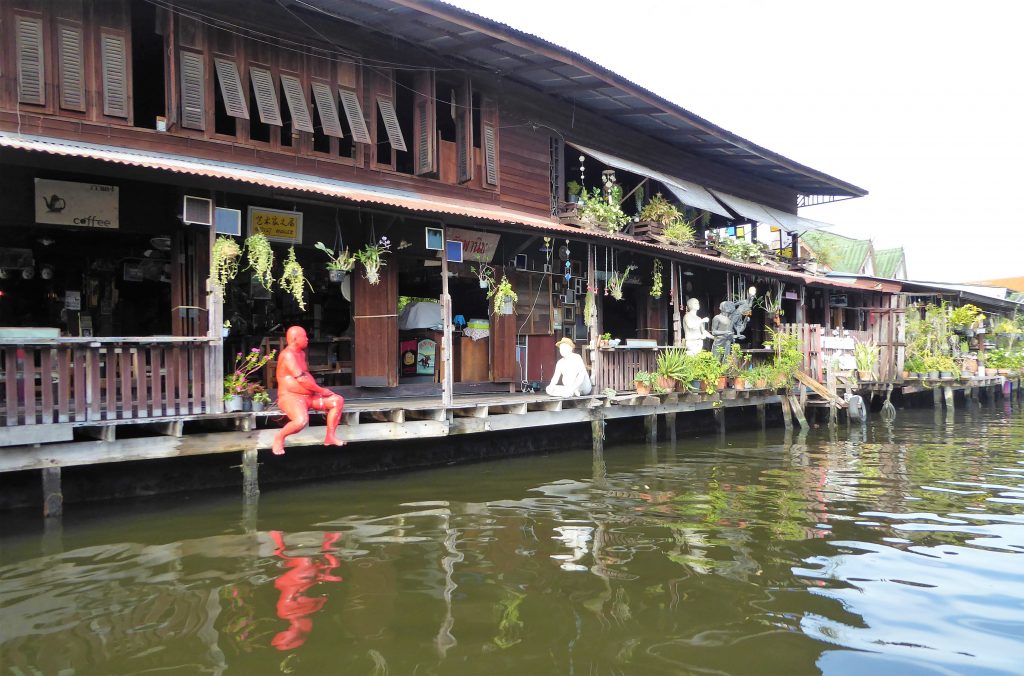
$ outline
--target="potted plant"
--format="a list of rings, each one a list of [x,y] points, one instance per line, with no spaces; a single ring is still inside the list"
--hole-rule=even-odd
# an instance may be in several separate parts
[[[263,412],[271,403],[271,398],[269,394],[262,385],[255,383],[250,383],[248,388],[251,401],[252,411],[257,412]]]
[[[621,274],[614,270],[607,279],[607,289],[609,293],[615,300],[620,301],[623,299],[623,289],[631,272],[637,268],[633,265],[629,265]]]
[[[568,202],[573,203],[579,203],[582,189],[581,184],[574,180],[567,182],[566,186],[568,195]]]
[[[609,347],[609,343],[612,337],[610,332],[606,332],[601,334],[598,341],[598,348],[605,348]]]
[[[243,410],[246,396],[249,392],[249,377],[261,369],[277,355],[275,350],[263,355],[258,347],[254,347],[247,353],[237,352],[232,371],[224,376],[224,388],[225,410],[229,412]]]
[[[254,275],[265,289],[270,290],[273,284],[272,268],[274,260],[274,255],[269,240],[263,233],[257,232],[246,238],[245,247],[247,258],[247,269],[252,269]]]
[[[698,389],[709,394],[715,393],[718,381],[722,376],[722,365],[714,354],[706,351],[702,351],[689,358],[689,376],[690,380],[698,383]]]
[[[282,288],[293,297],[302,311],[305,311],[304,296],[305,286],[309,284],[304,277],[304,270],[298,262],[296,256],[294,246],[289,248],[288,256],[283,266],[282,275],[279,282]]]
[[[948,319],[950,326],[955,333],[969,337],[973,337],[974,333],[974,326],[981,316],[981,309],[972,304],[967,304],[950,310]]]
[[[503,315],[510,315],[514,313],[514,306],[518,301],[518,297],[512,287],[511,283],[508,279],[507,275],[503,275],[502,281],[492,286],[487,296],[493,300],[493,308],[494,314]]]
[[[872,380],[874,368],[877,364],[879,355],[879,348],[873,341],[857,342],[854,347],[854,355],[857,367],[858,375],[858,379],[863,382],[867,382]]]
[[[328,261],[326,267],[329,273],[329,278],[331,282],[342,282],[346,274],[352,271],[356,263],[356,259],[354,255],[350,254],[347,248],[340,251],[336,254],[333,250],[319,241],[315,243],[315,248],[324,252],[328,257]]]
[[[226,338],[229,336],[231,328],[231,323],[229,320],[225,320],[223,323],[221,332],[222,338]]]
[[[638,371],[634,377],[634,382],[637,394],[641,396],[645,396],[651,393],[657,379],[657,375],[646,371]]]
[[[484,263],[481,257],[477,255],[477,266],[471,266],[470,269],[478,277],[479,287],[486,290],[495,284],[494,274],[494,269],[491,265]]]
[[[657,386],[667,391],[675,390],[676,383],[684,383],[689,381],[690,371],[688,365],[688,356],[684,349],[678,348],[669,348],[659,352],[657,358]]]
[[[723,365],[727,379],[732,381],[732,387],[735,389],[744,389],[744,373],[749,366],[750,360],[749,355],[744,355],[741,348],[738,344],[733,343]]]
[[[383,256],[390,251],[390,240],[386,237],[382,236],[378,242],[368,244],[354,254],[355,259],[362,264],[365,270],[365,277],[371,285],[375,285],[379,283],[379,274],[380,268],[386,265]]]
[[[756,389],[766,389],[771,376],[770,367],[767,365],[759,365],[750,369],[747,375],[747,382],[752,385]]]
[[[611,188],[607,198],[600,188],[594,188],[590,195],[586,195],[585,191],[581,191],[580,202],[577,212],[579,219],[592,227],[614,233],[620,231],[630,220],[621,209],[622,190],[620,186],[616,185]]]
[[[224,377],[224,392],[225,412],[235,412],[244,410],[244,395],[246,384],[245,377],[237,373],[233,372]]]
[[[228,236],[217,236],[212,249],[211,264],[211,280],[222,296],[227,283],[236,277],[239,269],[239,261],[241,254],[241,249],[236,241]]]

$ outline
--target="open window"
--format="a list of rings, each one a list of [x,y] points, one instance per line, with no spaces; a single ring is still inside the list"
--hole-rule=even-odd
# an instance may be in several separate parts
[[[164,60],[165,44],[163,32],[166,28],[166,22],[158,19],[157,7],[149,3],[140,3],[131,7],[131,48],[132,118],[134,126],[149,129],[156,129],[158,117],[163,118],[167,116],[165,80],[165,65]],[[162,9],[160,19],[166,18]]]
[[[249,114],[246,102],[246,93],[243,87],[237,66],[233,60],[225,58],[215,58],[214,63],[219,86],[214,88],[215,96],[215,133],[235,136],[237,129],[236,119],[249,119]]]

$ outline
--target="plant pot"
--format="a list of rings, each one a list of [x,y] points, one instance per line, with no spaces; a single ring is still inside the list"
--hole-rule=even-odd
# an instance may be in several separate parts
[[[251,411],[253,403],[251,399],[247,397],[243,397],[242,411]]]
[[[674,391],[676,382],[674,379],[661,375],[657,375],[657,384],[658,388],[669,392]]]
[[[265,410],[266,404],[263,402],[252,401],[252,412],[261,412]]]
[[[718,378],[716,385],[718,391],[726,390],[728,385],[728,380],[726,376],[722,376]]]
[[[504,300],[501,306],[501,315],[509,315],[513,314],[513,304],[511,300]]]
[[[482,289],[487,289],[489,286],[488,280],[482,279],[477,281],[479,281],[479,287]]]
[[[221,334],[222,338],[223,339],[229,338],[228,337],[230,333],[230,328],[222,328]]]
[[[579,195],[569,195],[567,200],[569,203],[578,204],[579,202]]]
[[[857,373],[859,381],[864,382],[869,382],[872,378],[872,373],[869,371],[864,371],[858,370]]]
[[[756,389],[766,389],[768,385],[768,380],[764,378],[755,381],[754,385]]]
[[[224,402],[225,406],[225,412],[237,412],[243,410],[244,400],[241,395],[235,395],[230,397],[225,398]]]
[[[940,374],[940,378],[943,379],[951,379],[954,377],[954,373],[949,371],[941,371]]]
[[[927,373],[928,379],[933,380],[937,380],[939,377],[939,372],[937,371],[931,371]]]
[[[746,389],[746,381],[744,377],[738,376],[733,379],[733,388],[737,390]]]
[[[608,348],[609,346],[609,341],[605,339],[599,339],[598,343],[598,347],[601,348]]]
[[[986,367],[982,365],[979,364],[977,370],[977,375],[980,377],[985,377],[986,375]]]
[[[332,282],[339,283],[343,282],[346,274],[343,270],[332,269],[328,270],[329,276],[329,281]]]
[[[905,380],[909,378],[910,376],[910,372],[905,370],[903,370],[901,376],[902,374],[902,379]]]
[[[973,373],[967,369],[963,369],[961,372],[961,378],[964,379],[969,379],[973,377]]]
[[[652,390],[650,385],[646,383],[635,382],[636,391],[638,395],[643,396],[650,395]]]

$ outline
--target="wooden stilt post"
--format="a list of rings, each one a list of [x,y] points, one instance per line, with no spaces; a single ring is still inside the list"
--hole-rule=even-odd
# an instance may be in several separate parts
[[[441,257],[442,292],[441,297],[443,330],[442,335],[442,356],[443,370],[442,393],[442,406],[449,409],[453,403],[453,370],[454,366],[453,359],[453,323],[451,301],[449,293],[447,247],[446,245]],[[447,243],[447,234],[446,225],[443,225],[444,231],[443,240]]]
[[[725,410],[722,406],[717,408],[713,409],[715,419],[717,423],[719,435],[724,436],[726,431],[725,418]]]
[[[243,493],[243,497],[246,502],[253,501],[257,499],[260,493],[258,479],[258,472],[257,449],[253,448],[242,451]]]
[[[668,438],[671,443],[676,443],[676,413],[667,413],[664,417]]]
[[[933,404],[935,408],[941,408],[942,404],[942,393],[939,387],[935,387],[933,390]]]
[[[62,505],[63,499],[61,484],[61,467],[47,467],[42,470],[43,512],[44,517],[49,518],[56,518],[62,516],[63,509]]]
[[[599,416],[591,421],[592,433],[592,440],[594,453],[603,451],[605,434],[604,429],[604,421],[603,417]]]
[[[645,436],[647,443],[652,444],[657,443],[658,438],[657,427],[657,414],[652,414],[644,417]]]
[[[952,412],[954,409],[954,392],[952,386],[946,385],[943,388],[946,407],[948,412]]]
[[[789,401],[784,394],[780,399],[782,413],[784,426],[787,431],[791,431],[793,426]]]
[[[800,404],[795,395],[790,395],[789,397],[790,403],[793,413],[800,425],[802,429],[808,429],[809,426],[805,417],[803,409]]]
[[[757,404],[756,407],[757,416],[759,424],[761,431],[766,431],[766,406],[763,402]]]

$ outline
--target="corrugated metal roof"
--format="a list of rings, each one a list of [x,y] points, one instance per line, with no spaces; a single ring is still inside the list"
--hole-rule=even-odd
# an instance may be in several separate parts
[[[474,202],[424,195],[413,192],[341,181],[310,175],[150,151],[140,151],[83,142],[0,132],[0,148],[95,160],[160,171],[166,171],[251,184],[275,189],[305,192],[357,202],[372,203],[420,212],[455,215],[498,223],[518,225],[583,240],[596,240],[607,245],[614,245],[657,253],[676,260],[698,262],[714,268],[740,271],[767,277],[781,278],[809,284],[850,288],[849,283],[746,263],[645,241],[623,234],[588,230],[497,206],[484,206]]]
[[[876,250],[874,255],[875,263],[875,275],[879,277],[894,278],[899,267],[905,260],[905,253],[902,247]]]
[[[795,214],[791,214],[748,200],[716,190],[708,190],[729,208],[741,216],[752,219],[758,222],[778,227],[791,232],[798,228],[798,218]]]
[[[833,271],[857,274],[865,273],[864,267],[871,250],[871,241],[851,238],[842,235],[817,230],[804,233],[803,240],[811,249],[820,254],[828,250],[832,259],[829,266]]]

